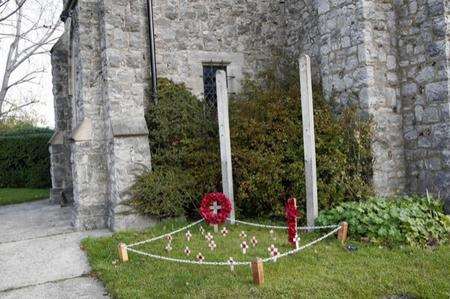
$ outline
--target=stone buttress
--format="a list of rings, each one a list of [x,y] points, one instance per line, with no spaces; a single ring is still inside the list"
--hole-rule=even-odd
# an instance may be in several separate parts
[[[74,205],[73,212],[73,225],[80,230],[109,227],[114,230],[146,227],[154,223],[151,219],[140,216],[129,206],[130,190],[136,176],[151,167],[148,133],[144,117],[144,93],[146,86],[144,79],[147,69],[144,62],[145,40],[141,36],[145,30],[143,6],[139,1],[104,1],[78,0],[75,8],[65,23],[66,32],[69,36],[66,46],[68,53],[67,61],[70,66],[68,84],[70,107],[72,111],[71,134],[70,142]]]

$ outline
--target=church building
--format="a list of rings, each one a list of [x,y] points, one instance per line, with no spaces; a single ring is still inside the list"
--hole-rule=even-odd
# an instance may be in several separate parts
[[[131,196],[130,188],[138,175],[152,166],[144,110],[150,98],[152,60],[154,56],[158,75],[186,85],[200,100],[215,101],[214,75],[217,70],[226,70],[229,94],[240,91],[242,80],[247,77],[252,78],[272,60],[272,54],[279,50],[294,58],[307,53],[311,58],[314,81],[321,86],[327,99],[343,105],[356,102],[360,110],[373,118],[375,129],[373,140],[374,170],[373,184],[379,196],[432,193],[446,202],[447,212],[450,212],[450,118],[449,114],[450,2],[444,0],[154,0],[64,0],[64,10],[61,16],[66,30],[52,50],[53,77],[56,121],[56,132],[50,144],[52,171],[52,202],[73,205],[73,225],[80,230],[106,227],[116,230],[147,227],[154,221],[138,214],[127,203]]]

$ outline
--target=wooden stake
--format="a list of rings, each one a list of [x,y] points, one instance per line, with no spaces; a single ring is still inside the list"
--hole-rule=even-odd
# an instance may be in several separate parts
[[[343,245],[346,242],[348,233],[348,223],[346,222],[342,222],[341,225],[341,227],[338,232],[338,240],[340,240]]]
[[[317,177],[316,166],[315,134],[314,125],[313,101],[312,92],[311,67],[310,63],[310,59],[308,55],[302,55],[299,61],[300,76],[301,98],[302,115],[305,164],[306,194],[307,226],[314,226],[318,213]]]
[[[119,259],[122,262],[128,262],[129,260],[127,251],[126,244],[122,243],[120,243],[118,247]]]
[[[258,258],[256,260],[252,262],[251,267],[252,268],[253,280],[254,284],[258,285],[262,285],[264,282],[264,277],[263,264],[262,259]]]

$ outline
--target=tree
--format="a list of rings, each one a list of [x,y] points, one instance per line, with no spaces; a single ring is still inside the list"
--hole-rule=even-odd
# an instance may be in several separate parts
[[[12,89],[22,87],[34,83],[38,74],[45,72],[45,68],[30,66],[32,59],[37,56],[49,53],[50,48],[58,38],[60,25],[61,23],[56,13],[58,8],[54,0],[0,0],[0,48],[4,48],[2,43],[9,43],[3,50],[7,53],[0,58],[0,65],[4,64],[4,72],[0,74],[0,121],[12,113],[14,113],[36,102],[36,97],[17,99],[11,99],[8,95]],[[27,68],[24,64],[29,63]]]

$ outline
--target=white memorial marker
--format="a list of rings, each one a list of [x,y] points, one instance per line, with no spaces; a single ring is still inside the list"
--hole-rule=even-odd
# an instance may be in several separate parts
[[[230,267],[231,271],[234,271],[234,266],[235,262],[233,258],[231,256],[228,261],[228,262],[230,265]]]
[[[191,241],[192,235],[190,231],[187,231],[186,234],[186,238],[189,243],[190,239]]]
[[[247,248],[248,250],[249,246],[246,241],[244,241],[241,243],[241,247],[243,254],[246,254],[247,252]]]

